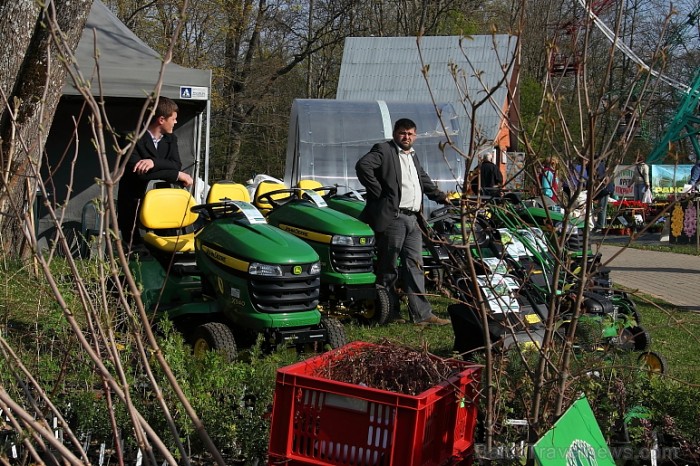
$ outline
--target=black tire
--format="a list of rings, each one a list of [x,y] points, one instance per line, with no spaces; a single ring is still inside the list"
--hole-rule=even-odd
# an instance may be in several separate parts
[[[322,315],[320,323],[321,326],[326,329],[328,335],[325,344],[330,349],[334,349],[339,348],[347,344],[347,338],[344,327],[338,319]]]
[[[374,300],[367,303],[364,314],[369,323],[375,325],[386,325],[390,318],[391,309],[389,293],[387,289],[382,287],[376,287],[376,296]]]
[[[615,341],[615,345],[620,349],[624,351],[631,351],[635,350],[636,346],[634,327],[627,328],[623,328]]]
[[[667,361],[661,354],[647,350],[639,355],[637,361],[641,370],[646,372],[650,375],[659,375],[663,374],[667,371],[668,365]]]
[[[234,337],[230,328],[225,324],[217,322],[210,322],[198,326],[194,331],[192,337],[192,343],[194,355],[200,358],[206,351],[218,351],[222,353],[231,361],[237,359],[237,349]]]
[[[634,341],[634,350],[642,352],[646,351],[650,348],[651,342],[651,337],[648,331],[643,328],[639,326],[634,327],[630,328],[630,332],[632,333]]]

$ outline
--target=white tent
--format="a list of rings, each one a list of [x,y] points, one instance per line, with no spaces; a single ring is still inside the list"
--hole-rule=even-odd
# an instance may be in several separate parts
[[[133,33],[99,0],[95,0],[75,54],[78,66],[84,78],[89,81],[93,95],[104,100],[110,124],[117,132],[125,134],[136,130],[136,123],[147,96],[153,94],[160,75],[162,58]],[[50,201],[55,205],[65,205],[64,231],[85,231],[83,208],[100,195],[100,188],[94,180],[100,176],[100,169],[91,140],[92,136],[83,99],[71,81],[66,84],[52,124],[46,146],[45,159],[42,164],[42,176],[50,192]],[[160,95],[175,99],[179,105],[178,124],[175,129],[184,170],[206,182],[208,169],[209,104],[211,71],[186,68],[172,63],[165,67]],[[53,227],[39,203],[37,228],[40,239],[49,242],[53,235]],[[96,74],[96,62],[99,62],[99,81]],[[76,140],[74,119],[78,125]],[[70,182],[72,191],[67,190]]]

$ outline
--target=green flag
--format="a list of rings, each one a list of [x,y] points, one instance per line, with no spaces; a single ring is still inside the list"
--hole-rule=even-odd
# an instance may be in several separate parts
[[[572,405],[545,435],[534,444],[533,448],[537,464],[544,466],[615,466],[614,460],[591,409],[585,396],[576,401]]]

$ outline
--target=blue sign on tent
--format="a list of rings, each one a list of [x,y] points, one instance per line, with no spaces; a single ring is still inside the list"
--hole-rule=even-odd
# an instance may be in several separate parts
[[[180,99],[203,100],[208,100],[208,88],[199,86],[180,86]]]

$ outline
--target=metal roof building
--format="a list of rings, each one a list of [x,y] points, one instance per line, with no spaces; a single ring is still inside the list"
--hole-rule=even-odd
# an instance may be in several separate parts
[[[513,91],[509,97],[508,89],[515,90],[518,71],[514,59],[517,42],[517,36],[497,35],[464,37],[458,36],[404,37],[352,37],[346,39],[336,99],[357,101],[382,100],[389,102],[432,102],[451,103],[457,113],[460,127],[463,132],[461,140],[463,152],[468,153],[470,128],[475,125],[476,142],[479,150],[490,149],[496,146],[503,150],[516,150],[515,139],[506,123],[515,115],[511,101],[517,102],[517,94]],[[470,116],[473,104],[487,99],[477,110],[473,122]]]

